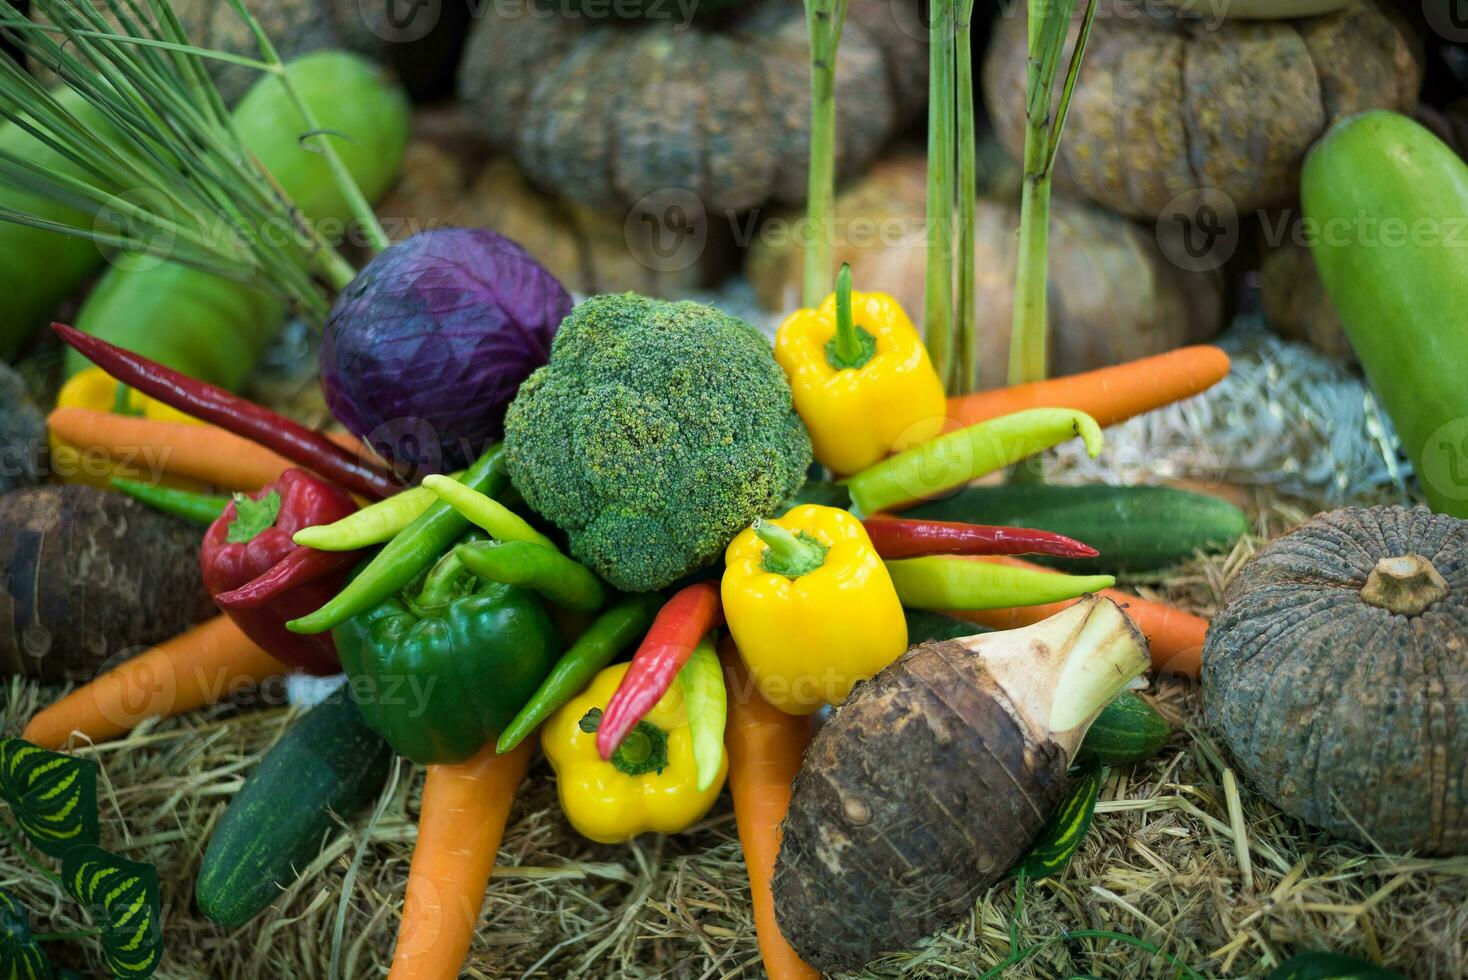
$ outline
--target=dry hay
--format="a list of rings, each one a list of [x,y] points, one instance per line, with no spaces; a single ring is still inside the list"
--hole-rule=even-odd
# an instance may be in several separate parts
[[[1003,974],[1012,977],[1161,977],[1174,975],[1165,961],[1115,941],[1064,938],[1064,930],[1113,930],[1151,941],[1207,977],[1254,976],[1301,948],[1328,948],[1379,959],[1412,977],[1455,978],[1468,975],[1468,858],[1428,861],[1377,855],[1312,834],[1242,787],[1234,794],[1221,747],[1197,727],[1197,691],[1184,683],[1165,683],[1154,692],[1157,705],[1185,727],[1160,757],[1111,772],[1091,835],[1061,879],[1028,885],[1022,915],[1014,922],[1015,886],[1004,882],[982,897],[969,919],[912,952],[882,959],[865,976],[943,978],[980,976],[1011,956],[1011,945],[1044,947]],[[286,709],[246,710],[228,707],[145,728],[124,741],[85,750],[103,766],[104,843],[129,857],[157,862],[162,879],[168,956],[160,978],[361,978],[382,976],[390,957],[415,830],[422,773],[402,764],[377,813],[361,813],[274,907],[234,935],[215,929],[192,908],[192,882],[213,822],[258,758],[290,720]],[[592,845],[571,832],[560,816],[547,768],[540,763],[515,808],[466,971],[466,977],[720,978],[761,976],[743,868],[727,798],[695,831],[673,838],[646,836],[623,848]],[[1132,585],[1210,612],[1226,579],[1263,540],[1309,515],[1296,505],[1256,497],[1257,533],[1226,558],[1197,561],[1164,578]],[[6,848],[0,855],[0,886],[23,897],[39,931],[81,928],[74,905]],[[5,732],[13,735],[44,694],[13,680],[0,709]],[[50,945],[60,960],[96,970],[86,944]]]

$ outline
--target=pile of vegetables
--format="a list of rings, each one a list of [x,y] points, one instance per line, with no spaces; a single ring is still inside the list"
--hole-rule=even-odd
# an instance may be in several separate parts
[[[202,913],[234,929],[266,909],[346,817],[381,795],[397,755],[428,770],[390,978],[451,977],[462,968],[516,792],[538,745],[555,774],[562,811],[576,831],[605,845],[693,827],[730,787],[766,971],[779,978],[857,967],[961,918],[1000,877],[1058,874],[1085,833],[1108,766],[1132,764],[1162,749],[1171,728],[1130,686],[1148,667],[1206,679],[1212,716],[1236,735],[1236,752],[1291,811],[1327,824],[1318,797],[1371,790],[1372,773],[1347,765],[1300,787],[1293,749],[1370,740],[1366,728],[1408,723],[1339,711],[1294,742],[1249,743],[1259,708],[1299,714],[1243,667],[1271,655],[1287,679],[1299,653],[1261,640],[1300,629],[1318,607],[1372,616],[1369,633],[1397,655],[1452,625],[1461,521],[1395,511],[1368,529],[1303,530],[1250,565],[1211,636],[1202,618],[1116,590],[1115,570],[1152,571],[1234,544],[1247,524],[1231,504],[1161,488],[1045,487],[1034,459],[1073,438],[1098,455],[1106,427],[1203,391],[1229,371],[1221,350],[1196,346],[1067,377],[1046,379],[1049,193],[1096,3],[1059,3],[1032,23],[1009,388],[977,392],[970,2],[935,3],[930,208],[942,230],[929,267],[922,331],[890,295],[855,291],[851,270],[813,249],[803,278],[807,300],[767,342],[751,325],[712,307],[622,293],[579,303],[517,244],[485,230],[443,228],[391,244],[368,204],[396,169],[402,96],[375,77],[315,87],[314,74],[361,67],[337,51],[285,64],[241,0],[227,0],[260,49],[224,59],[267,76],[231,115],[167,3],[137,24],[121,0],[89,12],[62,0],[39,3],[59,34],[31,25],[0,0],[0,24],[31,54],[66,66],[76,109],[45,95],[16,67],[0,67],[0,102],[36,107],[27,133],[77,172],[0,149],[0,174],[21,175],[38,204],[0,211],[34,234],[57,231],[52,205],[95,204],[115,191],[102,160],[181,206],[128,205],[128,227],[72,231],[129,254],[88,301],[103,304],[151,275],[173,311],[196,295],[250,319],[215,343],[188,331],[137,332],[147,308],[52,330],[88,366],[47,421],[55,444],[108,462],[93,486],[27,488],[0,497],[0,638],[21,638],[3,663],[51,679],[90,676],[0,746],[0,790],[39,846],[17,780],[84,765],[52,750],[120,736],[151,718],[186,713],[281,673],[345,674],[343,685],[292,723],[224,810],[207,845],[194,892]],[[322,331],[321,388],[348,435],[324,435],[232,393],[288,310]],[[811,216],[829,221],[840,119],[836,75],[847,3],[809,0]],[[84,772],[73,780],[78,839],[53,850],[85,902],[127,896],[157,924],[157,887],[145,871],[95,849],[95,789]],[[1381,807],[1386,840],[1445,853],[1462,849],[1456,797],[1440,794],[1433,808]],[[1418,141],[1394,120],[1363,118],[1330,137],[1307,168],[1307,207],[1340,208],[1353,201],[1328,171],[1312,196],[1310,171],[1359,154],[1351,125]],[[288,222],[303,234],[289,245],[216,241],[203,230],[222,219]],[[373,254],[358,271],[312,218],[333,213],[357,221]],[[1320,598],[1319,564],[1392,541],[1376,566],[1336,569],[1343,591]],[[154,943],[131,965],[103,931],[108,966],[129,976],[149,976],[162,956]],[[1424,311],[1383,287],[1360,306],[1409,317]],[[1321,264],[1328,289],[1371,260],[1348,252]],[[1437,752],[1391,778],[1441,788]],[[253,143],[251,107],[264,103],[285,117]],[[360,123],[361,140],[343,140],[328,120],[338,111]],[[81,654],[126,643],[143,650],[96,664]],[[1377,186],[1385,209],[1425,191]],[[1416,759],[1407,731],[1382,750]],[[318,151],[307,161],[281,149],[300,140]],[[1439,692],[1413,716],[1442,716]],[[1366,367],[1391,356],[1360,342]],[[1362,629],[1342,615],[1331,636]],[[1007,486],[972,486],[1010,470]]]

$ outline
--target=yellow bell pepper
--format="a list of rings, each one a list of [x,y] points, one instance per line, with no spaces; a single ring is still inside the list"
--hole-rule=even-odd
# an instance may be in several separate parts
[[[692,825],[709,811],[721,791],[727,772],[727,752],[721,753],[717,777],[700,790],[695,753],[681,686],[675,683],[636,727],[609,761],[603,761],[598,754],[595,733],[600,716],[631,665],[624,663],[604,668],[584,691],[561,708],[544,726],[541,745],[557,776],[560,805],[573,827],[587,838],[604,843],[622,843],[644,832],[677,833]]]
[[[87,452],[52,435],[48,435],[52,473],[59,482],[85,484],[107,489],[113,477],[148,479],[151,475]],[[91,367],[77,373],[63,385],[58,395],[56,407],[72,407],[112,413],[117,407],[118,382],[99,367]],[[135,390],[128,390],[125,410],[150,419],[199,423],[197,419]]]
[[[777,520],[760,521],[739,535],[728,547],[721,591],[727,625],[761,694],[772,704],[791,714],[809,714],[825,704],[839,704],[857,683],[872,676],[898,658],[907,648],[907,630],[903,610],[889,573],[876,552],[861,521],[842,509],[802,504]]]
[[[944,388],[911,321],[894,298],[880,293],[851,293],[849,267],[843,266],[835,292],[817,309],[799,309],[785,320],[776,333],[775,356],[791,383],[795,407],[810,432],[816,460],[838,474],[847,475],[861,471],[892,453],[933,439],[943,432],[947,411]]]

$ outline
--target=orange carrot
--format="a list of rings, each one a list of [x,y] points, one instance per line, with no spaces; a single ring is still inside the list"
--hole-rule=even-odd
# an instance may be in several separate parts
[[[724,639],[720,652],[728,693],[726,743],[729,759],[728,779],[735,810],[737,827],[750,881],[753,912],[762,959],[769,980],[819,980],[820,973],[803,961],[782,935],[776,920],[771,882],[780,845],[780,827],[790,804],[791,785],[813,733],[812,717],[790,715],[769,704],[759,694],[731,639]]]
[[[165,475],[234,490],[257,490],[297,465],[257,444],[212,425],[156,420],[76,408],[59,408],[50,413],[47,424],[54,435],[84,451],[100,450],[113,459],[156,478]]]
[[[172,717],[217,702],[257,682],[290,670],[247,638],[226,616],[219,616],[122,663],[37,713],[22,732],[22,737],[47,749],[61,748],[75,731],[95,743],[127,733],[148,717]]]
[[[1092,416],[1103,428],[1197,394],[1214,385],[1229,373],[1230,358],[1216,346],[1200,345],[1177,349],[1166,353],[1076,375],[981,392],[949,399],[950,427],[959,428],[1031,408],[1056,407],[1082,411]]]
[[[468,952],[516,790],[526,773],[535,740],[529,738],[508,754],[497,755],[493,739],[471,760],[457,765],[429,765],[423,790],[417,840],[410,867],[397,943],[388,980],[449,980],[458,976]]]
[[[1208,625],[1206,619],[1166,604],[1149,601],[1117,589],[1107,589],[1101,593],[1117,602],[1148,638],[1154,670],[1183,674],[1196,679],[1199,675],[1202,649]],[[1078,600],[1068,600],[1063,602],[1016,608],[974,611],[949,611],[949,615],[995,629],[1004,630],[1027,626],[1052,616]],[[971,559],[994,562],[1039,571],[1056,571],[1023,560],[1009,557],[986,557]]]

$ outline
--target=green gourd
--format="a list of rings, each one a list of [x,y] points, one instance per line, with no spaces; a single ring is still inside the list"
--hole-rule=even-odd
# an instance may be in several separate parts
[[[76,327],[194,376],[230,388],[237,388],[247,379],[260,355],[282,328],[288,311],[283,301],[258,289],[204,272],[140,256],[119,261],[107,272],[83,306]],[[304,55],[287,65],[290,78],[322,128],[337,134],[333,145],[368,200],[381,196],[397,175],[406,149],[410,111],[405,94],[377,66],[354,54],[332,50]],[[235,110],[233,118],[238,135],[304,215],[330,240],[340,240],[353,213],[322,154],[299,140],[308,128],[279,80],[269,76],[257,82]],[[69,374],[87,366],[81,355],[68,353]],[[266,234],[290,234],[289,230],[273,229]]]

